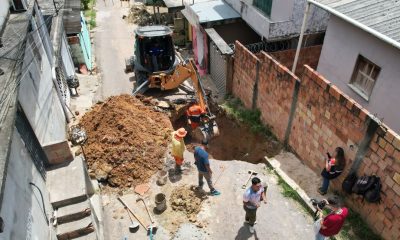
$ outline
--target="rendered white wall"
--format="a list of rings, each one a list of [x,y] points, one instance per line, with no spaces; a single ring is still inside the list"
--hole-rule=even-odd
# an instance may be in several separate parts
[[[3,26],[4,24],[9,11],[10,5],[9,0],[0,0],[0,32],[3,28]]]
[[[224,0],[238,12],[240,13],[244,21],[260,35],[269,40],[274,40],[285,39],[299,36],[305,8],[306,0],[273,0],[273,3],[271,13],[271,17],[269,18],[251,4],[254,2],[251,0]],[[306,29],[306,33],[313,33],[325,31],[326,29],[329,14],[323,10],[312,6],[309,16],[308,24]]]
[[[275,21],[271,23],[269,35],[269,39],[279,39],[283,37],[289,38],[292,37],[299,36],[304,15],[304,11],[306,6],[306,0],[294,0],[294,5],[292,15],[288,21]],[[323,10],[311,5],[310,11],[307,23],[306,29],[306,33],[313,33],[322,32],[326,30],[327,23],[329,18],[329,14]],[[281,1],[279,0],[273,0],[276,1]]]
[[[60,142],[66,139],[66,119],[59,99],[52,80],[52,64],[47,56],[42,40],[47,38],[41,38],[38,31],[31,33],[32,38],[28,38],[22,70],[22,76],[20,84],[18,99],[38,139],[42,146],[54,143]],[[36,51],[38,51],[40,56],[34,57]]]
[[[280,21],[286,21],[290,20],[291,17],[293,12],[295,0],[280,0],[278,1],[276,0],[272,2],[271,16],[271,20],[275,22]]]
[[[4,197],[1,206],[1,215],[5,225],[3,233],[0,233],[0,240],[24,239],[41,240],[49,239],[50,232],[50,228],[47,224],[43,209],[42,199],[39,190],[29,184],[31,181],[38,186],[42,193],[48,219],[50,219],[52,212],[52,208],[49,199],[49,194],[47,190],[45,182],[36,168],[33,163],[29,153],[25,146],[16,128],[12,138],[11,150],[7,170],[7,177],[5,182]]]

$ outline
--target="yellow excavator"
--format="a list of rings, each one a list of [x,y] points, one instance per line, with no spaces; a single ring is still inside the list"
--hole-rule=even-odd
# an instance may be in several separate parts
[[[211,113],[207,100],[207,97],[193,59],[184,60],[178,52],[176,52],[172,39],[172,32],[170,28],[166,26],[146,26],[135,29],[135,51],[132,68],[135,72],[135,79],[136,77],[135,87],[132,94],[144,93],[148,88],[157,88],[163,90],[169,90],[178,88],[184,82],[188,79],[191,79],[196,97],[196,101],[190,106],[186,112],[188,123],[189,132],[198,128],[200,129],[204,139],[208,140],[219,135],[219,130],[215,120],[215,115]]]

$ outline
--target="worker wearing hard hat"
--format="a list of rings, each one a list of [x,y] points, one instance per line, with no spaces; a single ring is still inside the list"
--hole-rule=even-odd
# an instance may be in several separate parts
[[[191,127],[192,129],[196,129],[200,124],[202,115],[205,114],[205,111],[196,103],[189,107],[189,108],[186,112],[187,117],[188,119],[188,123]]]
[[[184,161],[183,154],[185,150],[185,146],[184,139],[182,139],[186,136],[187,132],[184,128],[179,128],[179,129],[173,132],[172,135],[172,148],[171,155],[174,157],[175,161],[175,169],[177,173],[181,173],[182,171],[181,167]]]

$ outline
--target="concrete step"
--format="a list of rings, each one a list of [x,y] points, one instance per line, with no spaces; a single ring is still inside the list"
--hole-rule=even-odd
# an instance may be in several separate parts
[[[85,218],[75,221],[62,224],[58,225],[57,228],[57,236],[58,240],[64,240],[75,239],[79,237],[87,235],[95,231],[95,229],[93,225],[91,216],[86,216]]]
[[[84,235],[74,239],[75,240],[98,240],[98,238],[95,232],[91,232],[93,233],[90,233],[86,235]]]
[[[58,224],[61,224],[78,220],[91,215],[91,209],[89,200],[88,199],[82,202],[70,205],[65,206],[57,209],[57,220]]]
[[[77,156],[74,160],[64,166],[59,167],[48,171],[47,174],[47,179],[48,187],[50,195],[50,201],[54,208],[59,208],[64,206],[82,202],[87,199],[87,194],[84,169],[83,160],[81,156]]]

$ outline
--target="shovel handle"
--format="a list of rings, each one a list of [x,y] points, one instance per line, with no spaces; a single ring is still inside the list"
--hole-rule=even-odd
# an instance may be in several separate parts
[[[250,173],[250,174],[245,184],[242,185],[242,189],[245,189],[249,181],[253,175],[253,173]]]
[[[148,208],[146,203],[144,202],[145,207],[148,215],[149,215],[150,220],[152,223],[153,225],[155,221],[154,221],[153,217],[150,212]]]
[[[123,200],[119,197],[117,199],[125,206],[138,221],[145,229],[147,229],[147,225],[146,227],[145,225],[141,219],[137,216],[135,214],[131,209],[131,208],[127,206]]]

